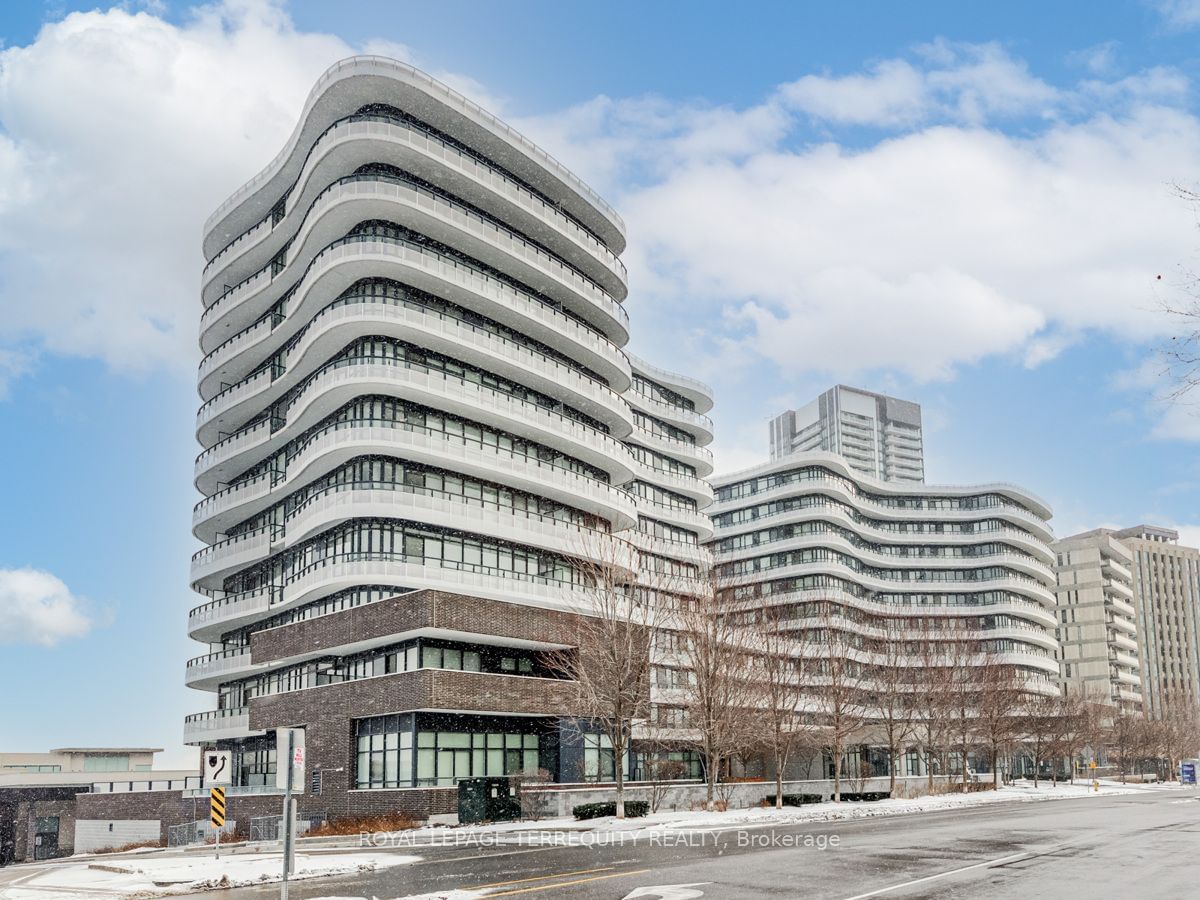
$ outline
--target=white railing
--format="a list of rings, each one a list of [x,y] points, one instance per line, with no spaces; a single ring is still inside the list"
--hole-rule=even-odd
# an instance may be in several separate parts
[[[448,86],[411,66],[385,57],[363,55],[340,61],[329,68],[318,80],[310,94],[296,129],[288,143],[267,166],[220,205],[209,217],[204,226],[206,235],[230,211],[254,193],[277,173],[283,164],[294,154],[305,123],[316,101],[332,83],[348,75],[363,74],[376,70],[383,74],[420,85],[429,91],[437,100],[485,126],[498,136],[503,137],[538,163],[548,169],[600,212],[623,234],[624,224],[619,215],[593,190],[558,161],[510,126]]]

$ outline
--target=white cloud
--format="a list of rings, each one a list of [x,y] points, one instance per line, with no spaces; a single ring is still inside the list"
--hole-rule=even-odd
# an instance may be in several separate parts
[[[1200,441],[1200,403],[1179,401],[1177,402],[1163,402],[1155,404],[1157,420],[1152,428],[1150,437],[1160,440],[1175,440],[1191,442]]]
[[[1180,30],[1188,30],[1200,25],[1200,0],[1152,0],[1152,4],[1162,16],[1167,25],[1172,28]]]
[[[803,76],[744,108],[655,98],[597,98],[563,111],[515,122],[611,198],[629,223],[633,305],[645,329],[657,320],[694,323],[665,349],[665,363],[692,370],[709,368],[701,357],[765,359],[786,376],[947,378],[959,367],[997,354],[1036,367],[1094,328],[1137,343],[1164,332],[1150,307],[1150,279],[1190,255],[1194,234],[1190,212],[1166,187],[1190,173],[1200,153],[1200,121],[1176,106],[1188,89],[1186,78],[1171,69],[1152,69],[1109,82],[1097,77],[1067,88],[1050,86],[1000,46],[935,41],[856,74]],[[280,7],[262,0],[226,0],[181,25],[122,10],[73,14],[44,28],[32,45],[0,51],[0,252],[5,260],[0,302],[0,373],[18,374],[38,350],[97,357],[120,369],[193,371],[198,312],[199,226],[215,204],[278,151],[319,71],[355,49],[334,36],[298,33]],[[884,124],[896,132],[884,139],[839,143],[838,126]],[[494,108],[504,104],[464,75],[436,73]],[[362,49],[412,58],[408,45],[374,41]],[[1017,116],[1027,121],[1017,136],[992,129],[993,123]],[[814,120],[824,141],[813,143]]]
[[[0,250],[4,263],[0,302],[0,343],[33,342],[53,352],[95,357],[120,370],[194,369],[198,305],[200,225],[219,201],[275,154],[288,135],[313,81],[329,63],[353,51],[337,37],[297,33],[279,7],[264,0],[231,0],[226,4],[200,8],[186,25],[176,26],[149,14],[120,9],[72,14],[43,28],[31,44],[0,51]]]
[[[1086,48],[1068,53],[1066,59],[1069,64],[1083,68],[1095,75],[1106,75],[1114,69],[1116,61],[1116,53],[1120,43],[1112,39]]]
[[[792,107],[815,117],[841,123],[879,125],[902,125],[919,121],[927,112],[930,100],[924,75],[905,60],[888,60],[873,66],[869,73],[838,77],[808,75],[782,87],[781,94]]]
[[[1189,114],[1151,105],[1117,118],[1102,115],[1050,126],[1028,138],[966,126],[923,127],[853,152],[832,143],[786,150],[772,144],[743,158],[678,162],[659,182],[633,189],[618,199],[632,235],[627,259],[638,303],[673,312],[680,321],[703,321],[720,309],[739,311],[748,332],[742,344],[773,359],[789,375],[816,368],[840,378],[887,368],[920,379],[945,377],[958,365],[1001,353],[1036,366],[1092,328],[1135,342],[1163,333],[1166,319],[1152,310],[1155,274],[1190,256],[1196,235],[1190,210],[1172,195],[1167,182],[1189,171],[1200,152],[1200,123]]]
[[[84,609],[85,601],[73,595],[62,581],[50,573],[30,568],[0,569],[0,643],[17,644],[34,644],[51,647],[66,639],[81,637],[89,631],[94,623]]]
[[[782,99],[793,108],[820,119],[845,124],[888,126],[906,126],[933,119],[978,123],[995,116],[1047,115],[1061,99],[1061,92],[1030,74],[1025,63],[1012,57],[998,43],[964,44],[939,40],[917,48],[918,64],[901,59],[884,60],[873,65],[868,73],[836,77],[806,76],[779,89]]]
[[[1092,77],[1068,87],[1050,87],[997,44],[968,45],[936,41],[916,49],[910,58],[880,61],[861,74],[805,77],[780,87],[755,106],[705,110],[652,98],[595,101],[526,124],[550,149],[610,194],[629,225],[632,304],[659,321],[704,323],[723,334],[706,348],[713,358],[751,352],[771,360],[788,379],[816,370],[835,378],[902,376],[918,380],[950,377],[956,368],[997,354],[1036,368],[1095,330],[1136,345],[1166,334],[1170,323],[1155,308],[1155,276],[1191,256],[1196,236],[1191,210],[1174,196],[1168,185],[1188,177],[1200,152],[1200,120],[1181,106],[1191,88],[1179,71],[1158,67],[1108,81]],[[884,125],[896,133],[864,142],[860,131],[840,137],[840,126]],[[698,367],[691,345],[666,348],[676,364]],[[993,124],[1018,116],[1024,124],[1006,134]],[[824,141],[812,143],[813,118]]]
[[[10,383],[31,370],[35,359],[35,354],[27,349],[23,348],[8,348],[0,347],[0,400],[5,399],[8,395]]]

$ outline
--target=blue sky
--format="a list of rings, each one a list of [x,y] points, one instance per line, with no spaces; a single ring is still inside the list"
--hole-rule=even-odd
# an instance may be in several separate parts
[[[540,141],[609,197],[628,219],[635,352],[715,385],[719,469],[743,467],[766,455],[766,419],[840,380],[914,399],[925,406],[930,481],[1017,481],[1050,500],[1058,533],[1147,520],[1179,526],[1200,540],[1200,420],[1189,405],[1167,405],[1155,351],[1172,331],[1158,306],[1187,302],[1181,289],[1200,243],[1194,211],[1172,195],[1172,184],[1195,185],[1200,154],[1200,3],[551,3],[229,2],[224,5],[7,3],[0,10],[0,472],[0,751],[105,743],[164,745],[181,762],[181,718],[211,701],[182,687],[183,661],[201,650],[185,638],[190,537],[200,227],[209,211],[280,148],[314,79],[333,60],[358,50],[399,55],[471,94]]]

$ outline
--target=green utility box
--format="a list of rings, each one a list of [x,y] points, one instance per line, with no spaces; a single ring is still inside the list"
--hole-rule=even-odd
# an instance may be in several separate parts
[[[460,824],[471,824],[486,821],[494,822],[520,819],[520,803],[507,777],[482,777],[459,780],[458,785],[458,812]]]

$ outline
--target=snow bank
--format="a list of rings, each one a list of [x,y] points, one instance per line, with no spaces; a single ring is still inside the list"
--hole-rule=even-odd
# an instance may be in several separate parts
[[[209,889],[257,885],[281,881],[282,860],[280,854],[226,855],[218,860],[207,854],[202,856],[115,859],[102,862],[57,865],[20,884],[0,891],[2,900],[44,900],[48,895],[65,900],[106,898],[151,897],[185,894]],[[297,853],[292,878],[299,879],[359,873],[417,862],[421,857],[382,853],[339,853],[319,854]]]

